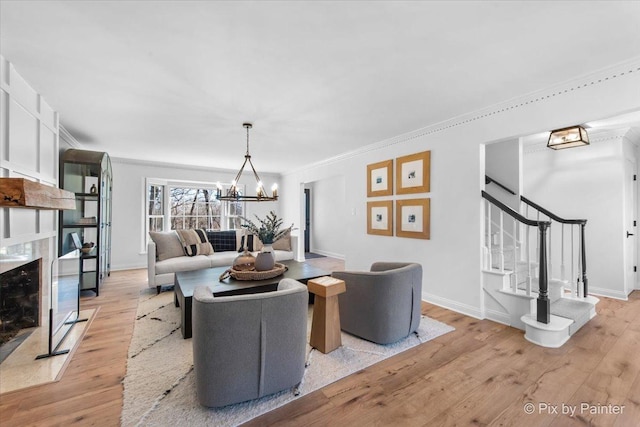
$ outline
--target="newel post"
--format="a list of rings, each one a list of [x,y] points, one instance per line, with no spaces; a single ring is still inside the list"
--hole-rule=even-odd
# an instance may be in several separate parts
[[[540,222],[538,226],[540,235],[539,281],[539,294],[537,300],[537,321],[543,323],[548,324],[550,321],[550,301],[548,297],[548,287],[547,266],[546,231],[549,223]]]
[[[586,222],[581,224],[581,252],[582,272],[583,292],[583,296],[585,299],[588,295],[588,285],[586,259],[585,231]]]

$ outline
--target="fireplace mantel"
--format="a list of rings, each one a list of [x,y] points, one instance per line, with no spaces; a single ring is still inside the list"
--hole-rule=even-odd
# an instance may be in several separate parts
[[[22,178],[0,178],[0,207],[23,208],[57,210],[75,210],[75,194],[71,192]]]

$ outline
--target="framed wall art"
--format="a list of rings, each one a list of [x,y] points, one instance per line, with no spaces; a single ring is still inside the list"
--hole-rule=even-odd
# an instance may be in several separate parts
[[[367,197],[387,196],[393,194],[393,159],[384,161],[368,165],[367,168]]]
[[[421,239],[430,239],[430,198],[424,198],[422,199],[416,199],[396,200],[396,236]]]
[[[402,194],[426,193],[430,191],[430,150],[402,157],[396,158],[396,194]]]
[[[367,203],[367,233],[369,234],[387,236],[393,236],[393,203],[392,199],[387,201],[375,201]]]

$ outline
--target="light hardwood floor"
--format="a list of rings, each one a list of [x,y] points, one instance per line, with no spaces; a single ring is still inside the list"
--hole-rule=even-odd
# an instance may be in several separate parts
[[[423,313],[455,327],[455,331],[377,364],[253,420],[247,425],[427,425],[565,426],[569,425],[640,426],[640,292],[635,291],[627,302],[602,298],[598,308],[598,315],[560,349],[542,349],[524,340],[522,331],[484,320],[479,320],[428,304],[423,303]],[[127,350],[132,332],[139,290],[145,286],[145,269],[113,273],[102,288],[100,297],[86,296],[82,298],[82,308],[100,307],[98,314],[60,381],[0,396],[0,426],[14,426],[83,425],[118,426],[122,402],[122,379],[125,373]],[[326,258],[308,261],[331,270],[341,268],[342,262]],[[533,415],[525,414],[526,403],[533,403]],[[573,418],[561,413],[576,408]],[[622,414],[602,414],[616,410],[622,410]],[[582,408],[581,404],[598,405]],[[601,414],[590,414],[593,409]]]

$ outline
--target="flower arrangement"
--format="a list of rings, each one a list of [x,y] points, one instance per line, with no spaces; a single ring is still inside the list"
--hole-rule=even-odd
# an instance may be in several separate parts
[[[290,227],[280,230],[283,220],[278,218],[274,211],[270,211],[264,219],[260,219],[256,214],[255,217],[259,222],[259,226],[247,219],[243,217],[242,218],[246,223],[241,225],[246,228],[250,233],[257,235],[264,245],[270,245],[282,237],[293,228],[293,223]]]

